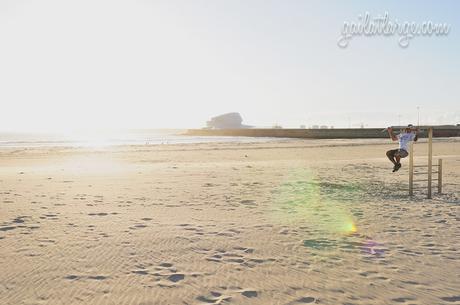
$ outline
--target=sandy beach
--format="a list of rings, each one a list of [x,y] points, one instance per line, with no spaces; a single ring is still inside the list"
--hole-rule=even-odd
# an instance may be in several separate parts
[[[424,189],[417,190],[413,199],[407,196],[407,158],[399,172],[393,173],[384,152],[395,146],[388,140],[333,140],[279,141],[264,143],[221,143],[83,148],[9,148],[0,150],[0,305],[38,304],[127,304],[134,305],[173,304],[425,304],[460,304],[460,139],[434,139],[434,159],[442,158],[444,163],[444,194],[436,194],[429,200]],[[426,164],[427,145],[423,140],[416,145],[415,163]]]

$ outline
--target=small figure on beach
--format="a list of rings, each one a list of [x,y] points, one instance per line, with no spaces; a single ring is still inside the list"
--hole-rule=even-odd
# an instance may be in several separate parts
[[[410,124],[404,129],[405,130],[396,136],[393,132],[393,129],[390,127],[387,128],[390,138],[394,141],[399,141],[399,148],[397,149],[387,150],[386,154],[390,161],[394,164],[393,171],[394,172],[398,171],[401,167],[400,159],[409,156],[409,151],[408,146],[411,141],[417,141],[418,137],[416,133],[417,129],[412,126],[414,125]]]

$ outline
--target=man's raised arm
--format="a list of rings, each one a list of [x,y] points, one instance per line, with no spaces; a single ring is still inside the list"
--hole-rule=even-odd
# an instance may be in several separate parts
[[[387,130],[390,137],[393,141],[398,141],[398,138],[395,136],[391,127],[388,127]]]

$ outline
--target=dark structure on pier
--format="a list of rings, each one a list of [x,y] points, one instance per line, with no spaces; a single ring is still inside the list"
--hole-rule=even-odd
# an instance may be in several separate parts
[[[214,117],[207,121],[207,128],[210,129],[233,129],[250,128],[251,126],[241,124],[243,120],[240,114],[236,112],[231,112]]]

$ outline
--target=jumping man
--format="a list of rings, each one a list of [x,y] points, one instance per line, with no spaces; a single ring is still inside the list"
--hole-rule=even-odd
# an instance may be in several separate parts
[[[394,164],[393,171],[394,172],[398,171],[401,167],[400,159],[409,156],[408,149],[408,144],[412,141],[417,141],[418,137],[414,128],[412,124],[409,124],[404,130],[404,131],[396,136],[393,132],[392,128],[390,127],[387,128],[389,135],[393,141],[399,141],[399,148],[387,151],[386,154],[390,161]]]

